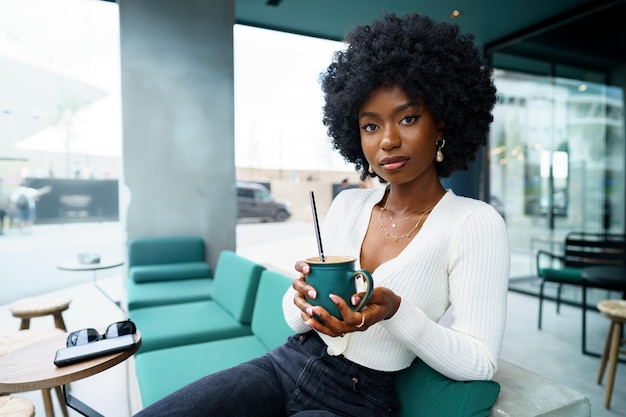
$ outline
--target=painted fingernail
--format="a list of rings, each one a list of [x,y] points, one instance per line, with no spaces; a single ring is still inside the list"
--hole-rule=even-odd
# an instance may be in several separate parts
[[[358,305],[361,301],[362,300],[361,297],[357,296],[353,296],[351,300],[351,301],[353,305]]]
[[[306,313],[311,316],[314,314],[313,308],[311,307],[307,307],[306,309]]]
[[[308,297],[312,299],[314,299],[318,296],[317,295],[316,291],[312,290],[309,290],[307,293]]]
[[[338,297],[334,294],[329,294],[329,297],[334,304],[338,304]]]

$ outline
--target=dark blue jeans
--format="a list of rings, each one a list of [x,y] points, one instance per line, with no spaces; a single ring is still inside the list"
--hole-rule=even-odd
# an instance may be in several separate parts
[[[226,370],[209,375],[186,386],[139,412],[138,417],[156,416],[189,417],[195,416],[236,417],[272,417],[287,416],[312,417],[353,416],[363,417],[398,416],[398,406],[393,387],[394,373],[381,372],[362,367],[340,356],[329,356],[326,351],[326,346],[314,331],[305,334],[293,336],[283,345],[264,356]]]

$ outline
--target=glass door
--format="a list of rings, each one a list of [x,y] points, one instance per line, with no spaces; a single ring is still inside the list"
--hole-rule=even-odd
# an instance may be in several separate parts
[[[623,94],[621,89],[600,84],[571,79],[532,75],[496,70],[495,79],[498,94],[490,140],[490,186],[491,200],[502,205],[512,246],[512,260],[511,277],[526,277],[535,275],[534,255],[541,248],[557,252],[564,237],[569,231],[608,232],[624,233],[624,159]]]

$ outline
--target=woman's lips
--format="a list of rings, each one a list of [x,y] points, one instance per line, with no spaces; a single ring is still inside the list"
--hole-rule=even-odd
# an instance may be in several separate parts
[[[406,162],[409,160],[406,158],[403,158],[384,161],[386,160],[381,161],[380,164],[384,169],[388,171],[392,171],[400,168],[406,165]]]

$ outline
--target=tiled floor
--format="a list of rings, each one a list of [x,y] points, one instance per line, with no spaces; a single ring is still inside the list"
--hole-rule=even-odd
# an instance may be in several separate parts
[[[611,410],[604,409],[604,385],[596,384],[599,358],[583,355],[580,350],[580,308],[563,306],[560,314],[556,314],[553,302],[546,302],[544,310],[544,327],[542,331],[537,330],[537,298],[510,291],[509,298],[508,319],[502,355],[507,360],[590,396],[593,417],[626,417],[626,364],[619,364]],[[287,224],[280,226],[290,233],[276,234],[285,236],[272,243],[257,242],[254,237],[266,226],[254,224],[240,225],[238,231],[239,253],[258,262],[269,264],[283,271],[292,271],[293,259],[299,259],[303,253],[315,253],[316,248],[309,235],[311,225]],[[130,399],[126,365],[122,364],[100,374],[72,384],[72,394],[106,416],[121,417],[130,415]],[[70,285],[60,291],[71,295],[73,299],[70,309],[63,314],[69,329],[104,326],[125,317],[124,313],[102,295],[87,278],[81,278],[81,283]],[[599,351],[602,347],[609,321],[596,313],[589,313],[589,348]],[[116,270],[98,280],[105,290],[115,298],[123,296],[123,270]],[[11,316],[6,305],[0,305],[0,334],[12,332],[18,328],[19,321]],[[43,231],[38,238],[36,233],[32,235],[30,258],[37,259],[36,247],[48,254],[41,257],[56,258],[49,254],[51,248],[49,244],[34,245],[36,239],[45,240]],[[20,393],[36,404],[37,415],[44,416],[41,392]],[[122,243],[118,235],[106,229],[97,229],[101,236],[110,236],[110,242],[103,242],[111,248]],[[32,328],[52,326],[52,319],[48,317],[32,320]],[[3,268],[0,274],[0,283],[4,289],[7,284]],[[0,240],[0,257],[4,254],[2,245],[8,242]],[[64,236],[70,238],[66,228]],[[71,410],[71,416],[79,414]],[[293,234],[293,229],[302,232]],[[57,410],[57,417],[62,414]]]

